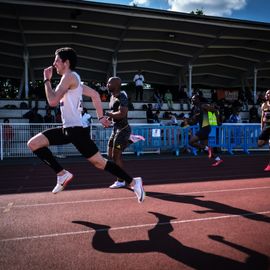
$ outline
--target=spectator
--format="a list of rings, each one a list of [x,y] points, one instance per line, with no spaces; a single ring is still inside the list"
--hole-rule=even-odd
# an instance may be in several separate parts
[[[43,117],[38,112],[38,107],[35,107],[23,115],[23,118],[25,118],[29,120],[30,126],[30,133],[31,137],[32,137],[40,131],[39,126],[40,125],[34,125],[38,123],[43,123]]]
[[[92,116],[88,113],[86,108],[83,108],[82,113],[82,119],[83,127],[89,135],[90,137],[90,128],[92,121]]]
[[[189,114],[184,114],[182,118],[182,121],[180,125],[182,128],[186,128],[190,126],[188,121],[189,117]]]
[[[46,115],[44,117],[44,123],[54,123],[55,121],[55,117],[52,115],[51,110],[52,109],[47,109],[46,111]]]
[[[260,122],[260,118],[259,116],[257,107],[256,107],[254,103],[253,106],[250,108],[249,113],[249,123],[258,123]]]
[[[187,132],[187,136],[189,141],[192,135],[192,129],[187,129],[190,126],[189,121],[189,114],[181,114],[183,115],[179,116],[180,117],[182,121],[180,125],[181,127],[182,128],[187,130],[184,130],[184,132]],[[189,146],[184,146],[182,150],[182,153],[190,153],[191,151]],[[180,133],[180,138],[181,140],[182,133]]]
[[[100,87],[99,90],[100,95],[101,99],[101,101],[105,102],[109,100],[109,92],[107,87],[105,83],[103,82]]]
[[[231,116],[229,118],[228,122],[231,123],[241,123],[241,116],[239,115],[239,111],[235,109],[233,109]]]
[[[169,110],[173,110],[173,96],[170,90],[168,88],[167,91],[164,96],[164,101],[168,103],[167,104]]]
[[[152,104],[150,104],[152,103],[148,104],[146,112],[147,123],[154,123],[154,115],[152,109]]]
[[[153,98],[156,103],[155,105],[155,109],[157,110],[161,110],[163,105],[163,101],[160,93],[158,89],[155,89],[154,91]]]
[[[178,125],[178,122],[175,115],[174,114],[170,112],[169,115],[169,121],[167,121],[166,125],[170,125],[168,126],[173,125]]]
[[[136,100],[137,102],[139,97],[140,101],[143,101],[143,91],[144,79],[145,81],[143,74],[142,76],[141,70],[138,70],[138,72],[134,77],[133,81],[135,82],[136,94]]]
[[[161,111],[157,110],[154,115],[153,120],[154,118],[154,123],[160,123],[159,114],[160,116],[160,112]]]
[[[257,105],[260,105],[265,102],[265,96],[263,92],[260,92],[258,95],[257,101]]]

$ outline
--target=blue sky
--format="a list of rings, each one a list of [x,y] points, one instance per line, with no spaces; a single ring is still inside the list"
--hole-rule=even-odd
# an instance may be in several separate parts
[[[110,3],[115,4],[130,5],[135,4],[140,7],[154,8],[159,9],[170,10],[189,13],[193,10],[199,9],[203,9],[205,15],[215,16],[229,18],[246,20],[264,22],[270,23],[270,0],[95,0],[94,2]]]

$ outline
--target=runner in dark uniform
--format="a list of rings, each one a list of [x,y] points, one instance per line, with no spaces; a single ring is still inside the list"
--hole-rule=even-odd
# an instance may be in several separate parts
[[[121,79],[117,77],[113,77],[108,80],[107,87],[112,94],[110,100],[109,106],[112,111],[105,113],[113,123],[113,130],[108,142],[108,155],[119,167],[123,168],[123,164],[122,153],[130,143],[135,142],[131,140],[134,136],[139,140],[144,140],[143,136],[134,135],[130,138],[131,132],[131,128],[128,122],[128,97],[125,91],[121,91]],[[118,178],[109,188],[117,188],[126,187],[126,182],[122,179]]]
[[[200,99],[199,95],[194,95],[191,101],[194,106],[193,107],[191,111],[191,117],[189,120],[189,124],[192,125],[199,123],[200,128],[197,133],[190,138],[189,143],[192,146],[198,149],[204,149],[202,150],[208,151],[208,157],[211,158],[215,158],[215,163],[212,164],[214,167],[219,165],[224,161],[222,160],[221,160],[219,156],[214,157],[213,151],[211,147],[209,146],[208,145],[208,141],[209,135],[211,131],[211,127],[208,116],[208,111],[215,111],[214,107],[209,104],[203,103],[200,100]]]
[[[265,98],[266,101],[261,105],[261,113],[262,111],[261,118],[261,133],[258,138],[258,146],[261,147],[265,145],[265,144],[269,144],[270,134],[270,89],[266,91]],[[268,164],[265,168],[264,171],[270,171],[270,160]]]

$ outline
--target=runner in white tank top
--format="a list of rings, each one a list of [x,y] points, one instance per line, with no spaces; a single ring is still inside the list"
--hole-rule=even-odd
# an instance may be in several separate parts
[[[78,86],[74,89],[70,89],[68,90],[60,101],[60,105],[62,121],[63,125],[64,128],[71,127],[79,126],[83,126],[82,119],[82,98],[83,88],[81,84],[81,80],[79,75],[75,72],[71,72],[74,74],[78,81]]]
[[[54,170],[57,175],[57,183],[52,192],[55,194],[63,190],[68,183],[72,180],[73,175],[62,167],[55,158],[48,146],[53,145],[60,145],[72,143],[84,157],[98,169],[105,170],[109,172],[115,176],[124,180],[130,185],[133,180],[134,184],[134,192],[137,196],[138,202],[143,202],[145,195],[141,177],[133,178],[115,163],[104,158],[99,151],[96,145],[91,139],[89,135],[83,128],[81,112],[82,110],[82,95],[90,97],[96,110],[99,122],[105,127],[109,127],[111,122],[103,115],[103,110],[100,98],[99,93],[93,89],[85,85],[81,84],[80,76],[74,71],[77,60],[76,52],[71,48],[61,48],[55,51],[55,59],[53,65],[45,69],[43,74],[44,78],[45,91],[48,102],[50,106],[54,107],[60,104],[62,114],[63,128],[59,127],[46,130],[32,137],[27,143],[29,148],[46,164]],[[55,90],[52,89],[51,80],[53,73],[53,68],[55,68],[58,74],[62,76],[60,81]]]

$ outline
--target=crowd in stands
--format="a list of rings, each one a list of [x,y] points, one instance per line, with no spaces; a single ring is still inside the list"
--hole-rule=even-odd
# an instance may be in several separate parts
[[[156,86],[152,89],[152,96],[146,98],[143,91],[143,85],[145,82],[145,78],[141,70],[138,70],[133,79],[133,93],[129,94],[129,102],[128,106],[130,111],[135,110],[133,102],[146,102],[141,109],[146,111],[146,123],[159,123],[169,125],[175,125],[183,122],[183,110],[185,113],[186,118],[191,110],[190,98],[188,96],[186,89],[182,88],[177,90],[168,88],[160,88]],[[222,123],[236,123],[245,122],[256,123],[260,122],[260,117],[258,109],[264,100],[264,92],[260,92],[255,103],[253,101],[253,97],[252,92],[246,89],[244,91],[240,90],[238,93],[238,99],[232,101],[218,97],[217,90],[211,90],[211,98],[205,99],[201,90],[195,89],[193,93],[198,93],[202,101],[214,104],[218,109]],[[26,109],[33,108],[22,116],[30,121],[28,123],[52,123],[56,122],[56,118],[58,113],[58,109],[46,107],[46,114],[44,117],[38,112],[40,108],[38,102],[39,98],[35,94],[28,100],[28,104],[25,102],[21,102],[20,109]],[[106,102],[110,101],[110,93],[105,82],[98,82],[94,80],[90,82],[89,86],[99,92],[101,101]],[[241,111],[249,112],[249,119],[241,119],[240,114]],[[9,109],[15,109],[16,105],[6,105],[5,107]],[[176,106],[177,110],[174,105],[176,103],[181,105]]]
[[[251,98],[249,101],[240,91],[239,95],[238,100],[231,101],[224,98],[218,99],[217,95],[215,90],[212,91],[212,95],[210,99],[205,99],[201,91],[198,90],[193,92],[199,95],[202,102],[212,103],[217,109],[219,113],[220,123],[240,123],[244,122],[249,123],[259,123],[260,121],[259,108],[261,103],[264,102],[264,93],[259,93],[257,102],[254,104]],[[142,107],[146,112],[147,123],[159,123],[165,125],[175,125],[182,124],[189,116],[190,108],[189,106],[185,115],[182,111],[181,106],[179,113],[173,109],[172,105],[173,103],[173,97],[169,89],[162,98],[159,91],[154,91],[153,102],[154,100],[154,106],[150,103]],[[240,112],[245,110],[249,115],[249,119],[241,119]],[[165,111],[164,109],[162,115],[161,112],[165,100],[168,103]],[[182,93],[182,97],[186,103],[187,101],[190,106],[187,96]],[[252,103],[252,107],[249,109],[249,104]]]

